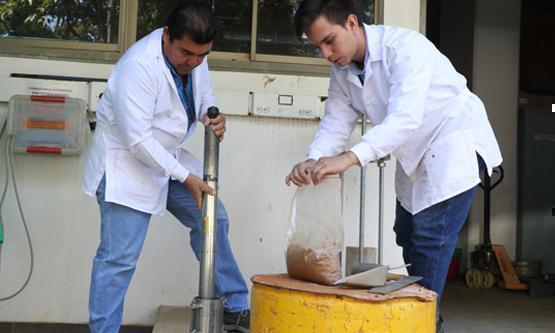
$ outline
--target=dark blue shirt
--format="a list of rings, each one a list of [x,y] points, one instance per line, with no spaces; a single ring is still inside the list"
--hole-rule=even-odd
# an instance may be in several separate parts
[[[194,104],[194,100],[192,88],[192,75],[190,74],[187,75],[187,82],[185,88],[184,86],[182,78],[176,71],[172,65],[169,62],[165,55],[164,56],[165,62],[169,69],[175,82],[179,97],[182,103],[187,114],[188,122],[188,129],[196,120],[196,116]]]

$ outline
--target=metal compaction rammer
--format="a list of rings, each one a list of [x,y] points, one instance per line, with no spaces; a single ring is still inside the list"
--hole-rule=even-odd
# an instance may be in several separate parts
[[[217,192],[213,195],[204,194],[202,211],[203,213],[203,239],[200,263],[199,295],[194,299],[191,305],[193,316],[192,326],[188,333],[223,333],[223,299],[214,297],[215,246],[216,244],[216,216],[219,146],[219,140],[208,125],[205,130],[204,165],[204,181]],[[208,117],[212,119],[217,117],[220,114],[218,108],[213,106],[208,109]]]

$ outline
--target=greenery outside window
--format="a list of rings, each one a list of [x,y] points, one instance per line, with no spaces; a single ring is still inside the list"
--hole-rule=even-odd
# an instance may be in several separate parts
[[[0,0],[0,46],[2,55],[31,56],[50,59],[63,59],[114,63],[135,40],[137,0]]]
[[[50,1],[0,0],[0,35],[4,38],[12,37],[27,38],[57,39],[101,43],[117,43],[118,35],[119,1],[110,0],[104,1],[83,0],[79,1]]]

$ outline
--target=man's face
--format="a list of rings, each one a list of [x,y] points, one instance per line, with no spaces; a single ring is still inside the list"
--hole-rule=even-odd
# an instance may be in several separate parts
[[[357,26],[356,16],[349,16],[344,26],[331,23],[321,14],[311,25],[306,32],[306,34],[311,43],[318,47],[321,51],[322,57],[333,63],[343,66],[348,65],[353,59],[357,50],[357,46],[355,36],[355,30]]]
[[[170,40],[167,28],[165,26],[163,37],[163,51],[169,62],[175,69],[179,75],[187,75],[196,67],[201,64],[210,51],[213,42],[201,45],[196,44],[191,38],[186,35],[179,39],[174,39],[173,44]]]

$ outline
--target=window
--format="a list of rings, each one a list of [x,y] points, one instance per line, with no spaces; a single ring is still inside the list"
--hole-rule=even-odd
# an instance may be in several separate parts
[[[219,33],[214,43],[216,51],[242,53],[248,53],[250,49],[251,40],[250,36],[251,32],[252,18],[252,0],[236,0],[232,1],[218,0],[214,2],[214,10],[219,22]]]
[[[0,37],[5,38],[13,37],[28,38],[54,39],[100,43],[110,43],[117,44],[118,38],[119,0],[97,1],[86,0],[74,1],[46,1],[0,0]]]
[[[62,58],[74,58],[104,62],[113,62],[136,41],[155,29],[163,26],[167,15],[181,0],[67,0],[63,1],[43,0],[0,0],[0,54],[20,53],[27,54],[35,54],[42,57],[54,54],[65,54]],[[219,32],[214,42],[214,48],[210,58],[221,61],[230,60],[245,60],[241,63],[256,62],[262,63],[315,64],[325,65],[326,61],[320,58],[319,50],[304,40],[300,40],[295,36],[294,15],[301,0],[201,0],[210,4],[214,9],[219,22]],[[365,22],[372,22],[371,13],[376,9],[374,2],[379,2],[384,0],[358,0],[358,5],[363,13]],[[71,49],[69,53],[62,49]],[[50,52],[43,52],[46,47]]]
[[[319,50],[305,40],[301,41],[296,37],[294,23],[294,16],[301,0],[214,0],[206,2],[212,5],[219,22],[219,33],[214,42],[214,50],[226,53],[220,54],[221,58],[240,58],[241,53],[247,59],[275,62],[306,63],[326,63],[320,57]],[[153,0],[140,0],[139,5],[138,18],[137,39],[141,38],[153,30],[164,25],[167,13],[180,2],[176,0],[160,2]],[[374,0],[362,0],[358,3],[366,23],[372,22],[372,13],[374,9]],[[313,58],[308,61],[301,58]],[[252,10],[254,4],[256,11]]]
[[[294,15],[301,1],[299,0],[291,1],[269,0],[258,1],[256,41],[256,53],[260,54],[271,55],[301,56],[306,57],[320,57],[319,51],[305,40],[301,42],[296,36],[294,22]]]

